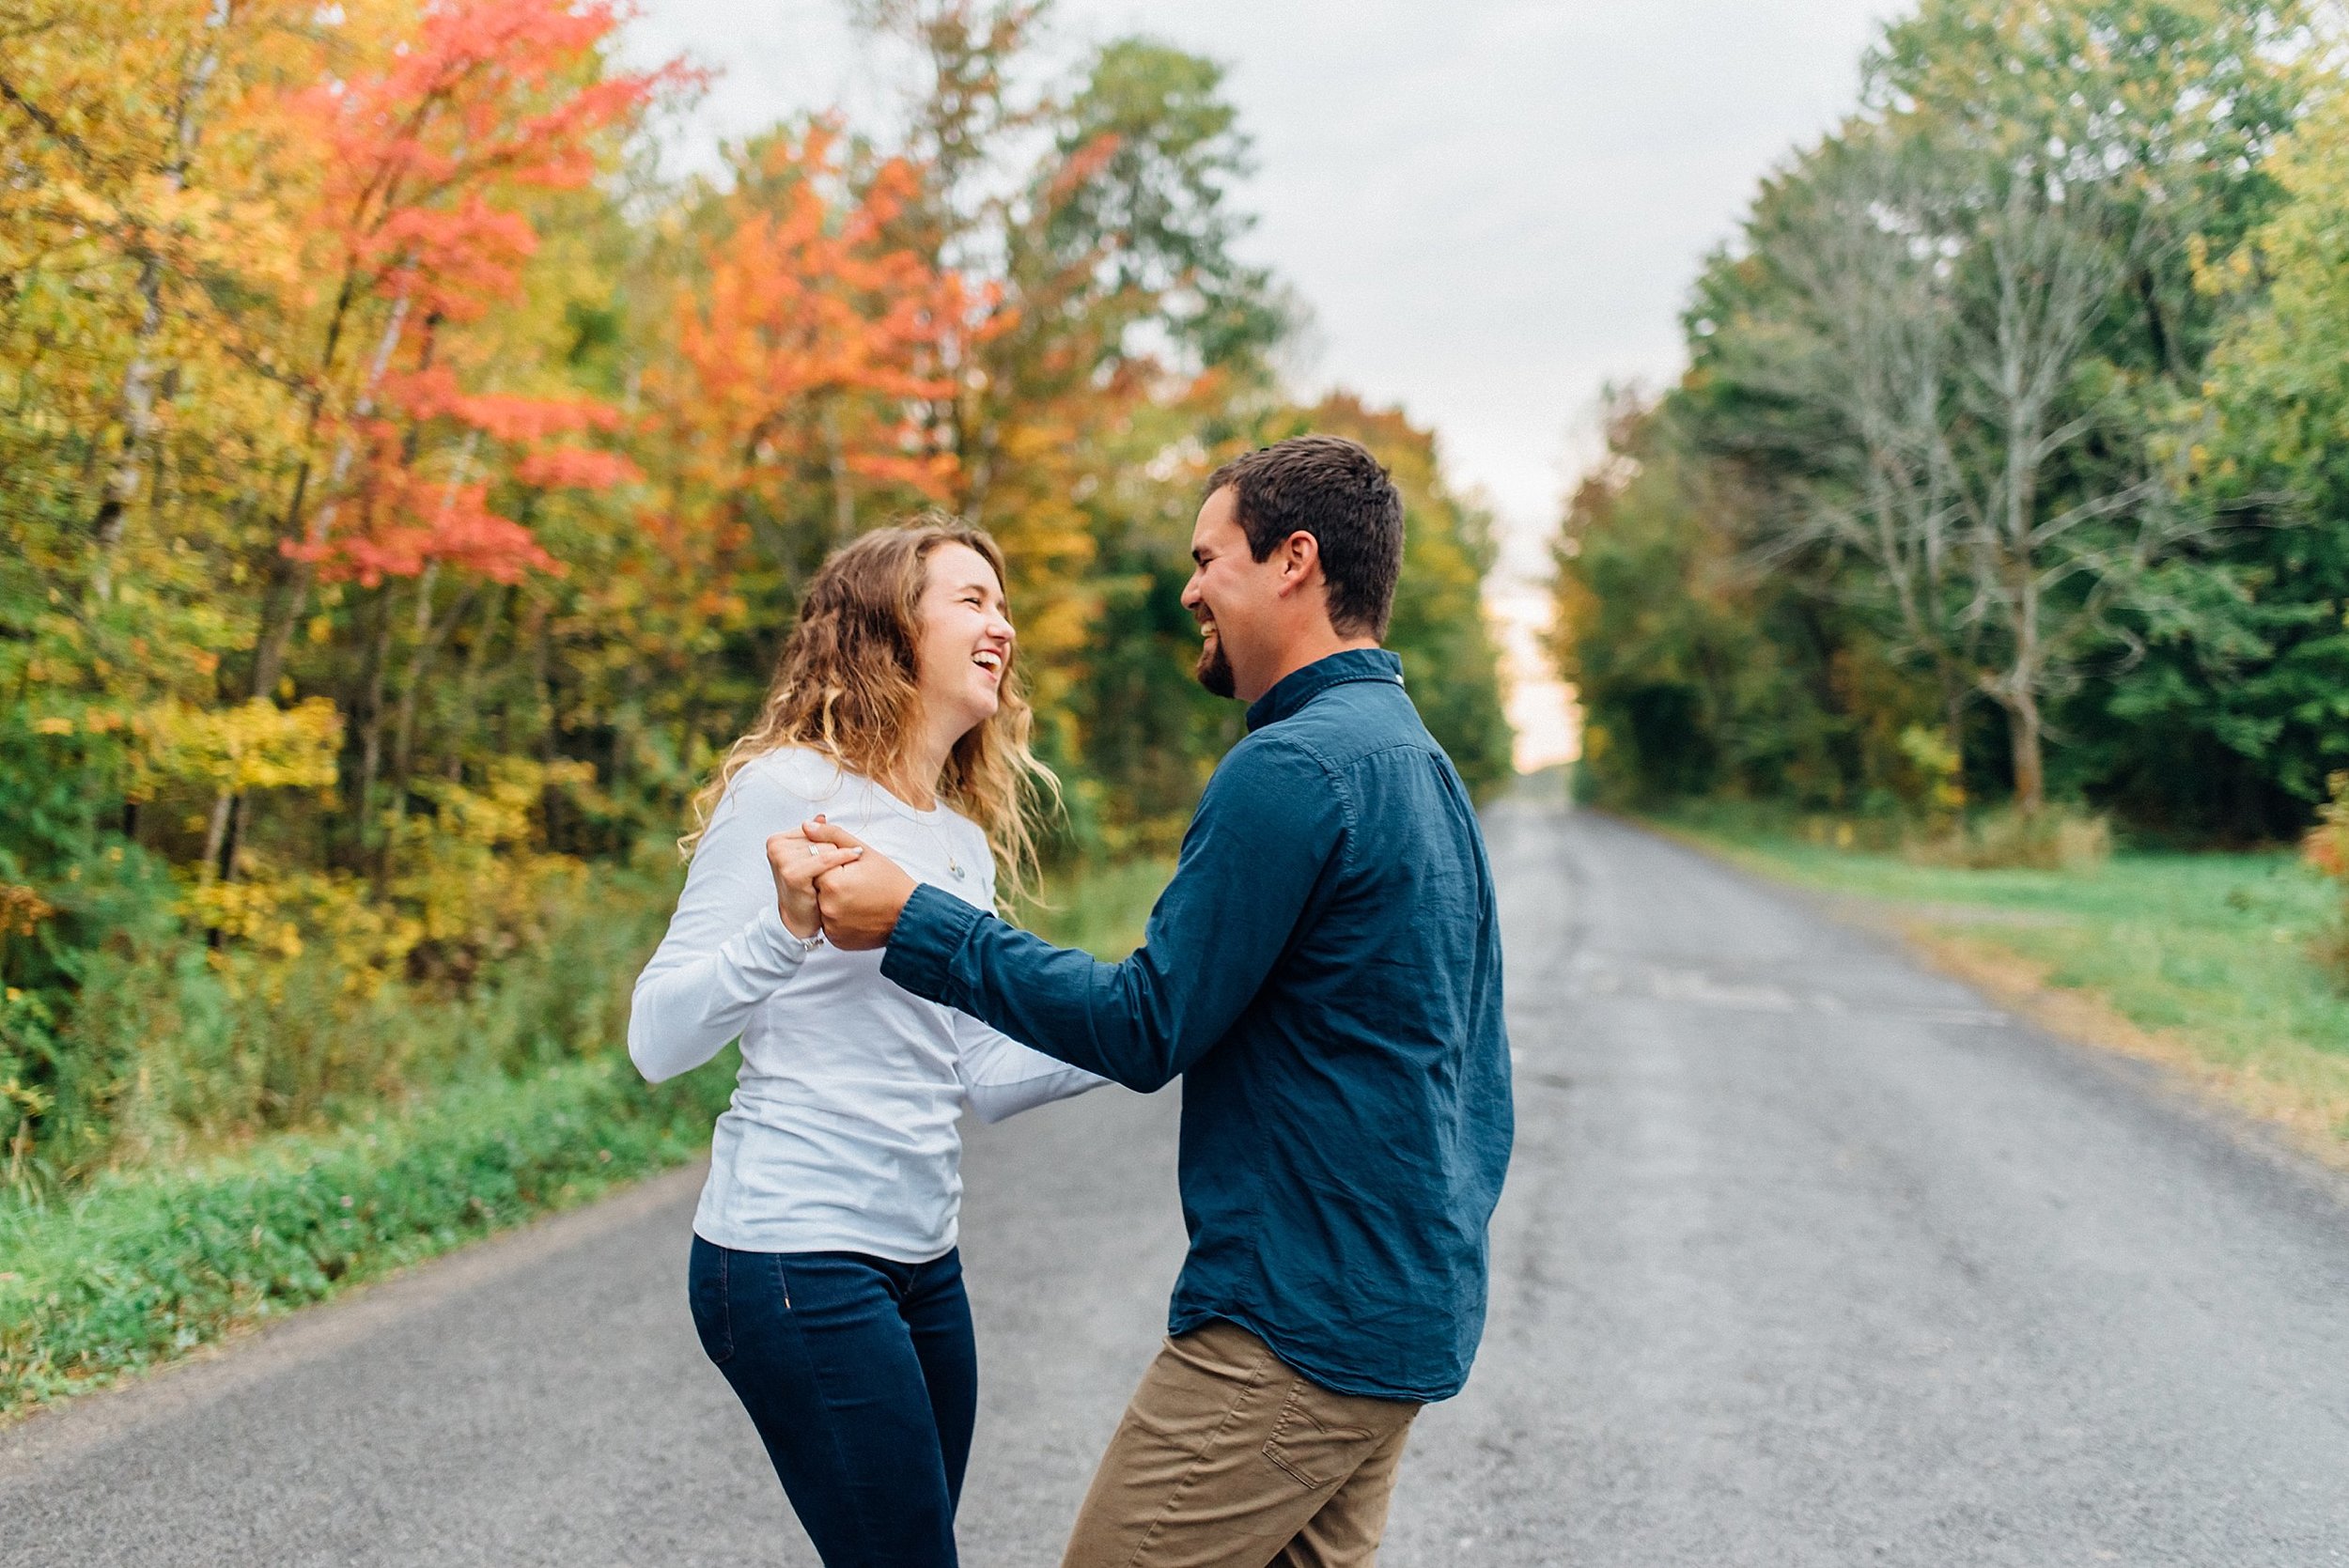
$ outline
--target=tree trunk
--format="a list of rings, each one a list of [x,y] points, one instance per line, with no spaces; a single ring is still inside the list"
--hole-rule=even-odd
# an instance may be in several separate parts
[[[451,784],[461,780],[465,740],[471,734],[476,719],[480,681],[495,634],[510,595],[504,586],[493,586],[484,597],[484,612],[474,636],[467,649],[465,667],[459,682],[455,714],[449,728],[450,739],[443,764],[443,775]]]
[[[149,247],[142,264],[138,288],[142,315],[134,334],[132,361],[125,373],[119,406],[122,439],[117,461],[110,467],[91,530],[98,555],[91,581],[98,599],[111,598],[113,558],[124,534],[128,511],[136,499],[146,453],[159,425],[155,413],[160,369],[148,350],[163,323],[163,261]],[[219,39],[234,14],[231,0],[215,0],[205,22],[212,37],[182,81],[174,115],[171,159],[164,171],[164,188],[175,196],[184,190],[199,132],[195,110],[220,64]]]
[[[112,598],[113,558],[124,536],[130,506],[135,502],[143,471],[143,458],[156,432],[156,367],[146,348],[162,324],[161,262],[150,254],[142,269],[139,290],[143,300],[141,319],[133,340],[138,345],[125,373],[118,417],[122,427],[121,445],[105,477],[102,497],[90,528],[98,554],[91,581],[96,597],[102,602]]]
[[[2026,690],[2007,704],[2013,763],[2014,793],[2016,810],[2026,817],[2035,816],[2045,806],[2045,782],[2042,725],[2034,697]]]
[[[387,885],[391,873],[394,844],[404,816],[412,771],[415,720],[422,681],[448,635],[470,612],[478,589],[467,589],[445,617],[437,621],[432,613],[432,596],[438,563],[432,563],[419,580],[412,654],[400,695],[393,742],[392,823],[384,836],[377,876],[379,886]]]
[[[855,533],[855,513],[852,489],[845,457],[845,442],[835,406],[827,401],[820,417],[832,497],[832,544],[836,547],[853,537]]]
[[[316,580],[315,562],[296,561],[286,592],[257,644],[253,695],[271,695],[280,678],[294,629],[308,607],[308,594]],[[330,536],[341,505],[340,491],[357,457],[357,442],[347,428],[339,438],[327,478],[326,496],[303,531],[303,543],[313,549],[322,545]],[[411,303],[405,294],[396,300],[353,411],[363,420],[373,412],[373,393],[400,340]],[[284,531],[288,539],[301,525],[300,507],[303,479],[298,479],[296,503],[288,513]]]
[[[373,634],[369,640],[362,677],[364,710],[360,768],[350,813],[359,834],[352,863],[364,863],[370,846],[372,797],[381,770],[385,674],[390,659],[394,617],[391,587],[381,589],[375,603]]]
[[[227,866],[233,862],[234,846],[230,838],[231,818],[238,797],[227,792],[217,795],[208,816],[206,840],[201,864],[205,874],[216,876],[225,880],[228,879]]]
[[[1945,742],[1953,760],[1952,786],[1957,792],[1959,808],[1963,807],[1965,800],[1965,745],[1964,723],[1967,689],[1958,672],[1945,661],[1940,671],[1944,714]]]
[[[306,611],[318,570],[314,560],[293,560],[283,580],[283,589],[270,603],[256,648],[251,693],[256,699],[272,695],[282,676],[295,629]],[[340,504],[340,489],[356,457],[356,442],[347,428],[341,435],[328,476],[326,497],[303,532],[304,542],[314,549],[328,538]],[[372,395],[400,340],[411,303],[404,293],[395,303],[354,409],[361,419],[372,412]],[[225,881],[233,868],[237,835],[244,816],[241,800],[224,794],[214,801],[211,835],[222,840],[221,875]],[[288,542],[299,527],[310,473],[305,458],[281,533],[281,542]],[[330,328],[325,372],[331,370],[334,341],[340,335],[342,314],[351,297],[351,282],[347,278],[334,322]],[[311,406],[310,419],[314,429],[323,406],[323,392]]]

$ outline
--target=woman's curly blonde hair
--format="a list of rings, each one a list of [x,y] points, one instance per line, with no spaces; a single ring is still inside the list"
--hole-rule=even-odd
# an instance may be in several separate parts
[[[750,761],[784,746],[805,746],[884,787],[926,787],[932,782],[903,777],[919,727],[918,651],[920,603],[927,582],[927,558],[941,546],[961,543],[984,556],[1002,583],[1006,576],[1003,552],[989,535],[942,517],[926,516],[869,532],[832,553],[811,582],[757,721],[727,752],[709,782],[693,797],[695,827],[678,845],[689,857],[736,773]],[[1034,808],[1059,796],[1058,780],[1031,750],[1033,713],[1018,676],[1016,642],[1002,675],[998,710],[957,740],[935,786],[943,800],[982,827],[1000,869],[999,898],[1007,902],[1027,893],[1036,866]]]

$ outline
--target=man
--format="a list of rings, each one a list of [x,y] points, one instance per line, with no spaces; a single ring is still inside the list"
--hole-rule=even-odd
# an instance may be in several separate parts
[[[1512,1117],[1496,908],[1489,868],[1469,793],[1405,696],[1398,659],[1380,647],[1402,560],[1402,507],[1388,475],[1358,443],[1309,435],[1252,453],[1217,471],[1198,516],[1184,601],[1204,630],[1197,677],[1212,691],[1250,702],[1249,731],[1211,778],[1140,952],[1115,965],[1050,944],[911,879],[877,854],[826,874],[819,886],[824,931],[841,947],[888,946],[881,972],[913,993],[959,1008],[1050,1054],[1147,1093],[1185,1076],[1178,1179],[1191,1245],[1170,1307],[1170,1337],[1138,1389],[1085,1500],[1064,1562],[1071,1568],[1263,1568],[1268,1561],[1328,1568],[1373,1562],[1408,1426],[1423,1404],[1458,1391],[1481,1333],[1486,1293],[1486,1226],[1506,1169]],[[811,823],[809,838],[847,846],[848,835]]]

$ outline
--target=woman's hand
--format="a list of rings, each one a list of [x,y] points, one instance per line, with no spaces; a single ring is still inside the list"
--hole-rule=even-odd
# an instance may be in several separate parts
[[[766,840],[766,852],[776,885],[780,913],[786,928],[802,941],[812,939],[822,929],[816,882],[826,872],[852,862],[863,854],[863,846],[844,847],[814,844],[801,831],[772,834]]]
[[[914,879],[884,855],[876,851],[855,871],[824,877],[819,891],[828,940],[846,951],[870,950],[885,946],[917,885]],[[864,848],[855,838],[818,816],[801,828],[802,834],[818,847],[857,856]]]

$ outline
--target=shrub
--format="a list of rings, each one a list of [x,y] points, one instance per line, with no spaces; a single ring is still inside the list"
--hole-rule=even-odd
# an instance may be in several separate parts
[[[288,1311],[362,1280],[686,1159],[707,1145],[711,1119],[723,1105],[734,1076],[715,1066],[649,1090],[609,1048],[517,1081],[492,1078],[458,1086],[413,1112],[356,1125],[329,1135],[289,1135],[254,1152],[193,1168],[103,1174],[69,1199],[38,1205],[0,1203],[0,1415],[169,1358],[241,1324]]]
[[[511,853],[499,884],[480,874],[478,900],[440,910],[424,902],[405,931],[391,931],[358,891],[310,874],[238,886],[241,910],[228,938],[210,949],[190,941],[179,922],[160,920],[78,955],[71,1009],[52,1009],[40,996],[15,996],[0,1019],[0,1172],[20,1198],[66,1191],[101,1171],[188,1157],[276,1130],[330,1126],[407,1102],[451,1080],[556,1062],[619,1037],[630,978],[657,937],[675,886],[674,867],[589,868],[562,857]]]
[[[1960,821],[1942,833],[1909,838],[1903,846],[1905,856],[1915,863],[1970,869],[2022,868],[2077,871],[2103,865],[2112,851],[2112,835],[2108,818],[2052,803],[2030,815],[2008,807]]]

